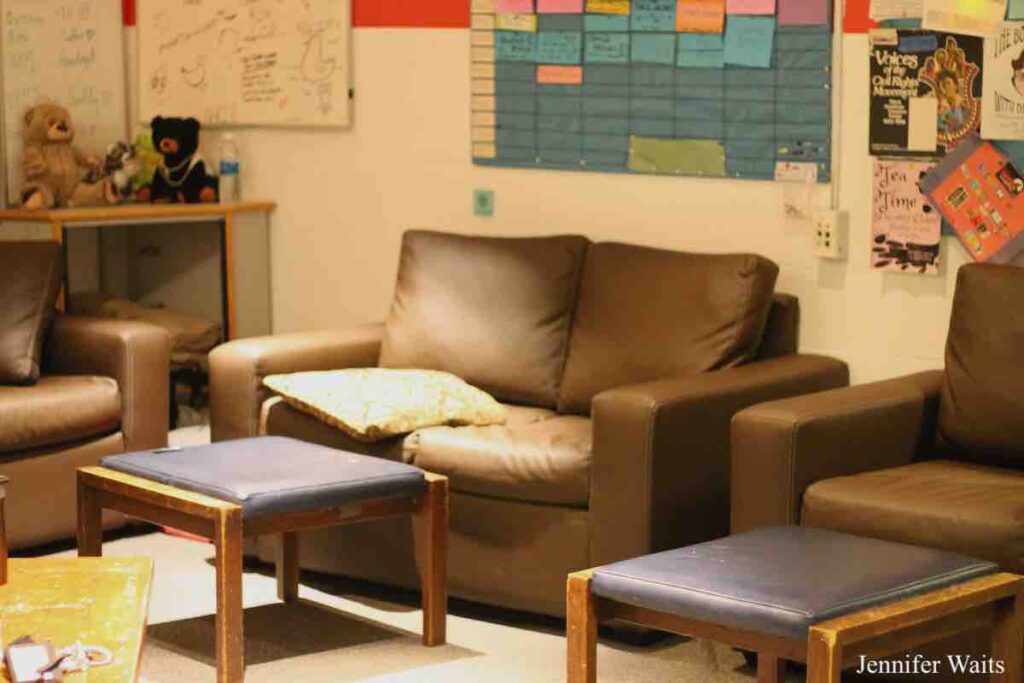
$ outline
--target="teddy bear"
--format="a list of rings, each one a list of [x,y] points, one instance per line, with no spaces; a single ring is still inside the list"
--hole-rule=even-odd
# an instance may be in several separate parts
[[[141,201],[183,203],[216,202],[218,185],[216,177],[208,175],[205,164],[198,152],[200,124],[195,118],[168,118],[157,116],[151,123],[153,145],[163,158],[149,186],[140,189],[137,196]]]
[[[110,183],[103,181],[89,183],[83,181],[83,170],[96,168],[102,163],[96,156],[85,152],[74,145],[75,128],[68,110],[57,103],[47,102],[30,108],[24,115],[24,146],[22,170],[25,179],[20,197],[23,207],[30,209],[45,209],[67,206],[98,206],[116,203]]]

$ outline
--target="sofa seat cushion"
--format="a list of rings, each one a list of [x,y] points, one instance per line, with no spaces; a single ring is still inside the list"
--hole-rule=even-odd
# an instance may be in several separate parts
[[[1024,572],[1024,473],[972,464],[938,460],[821,481],[809,487],[803,497],[801,524],[913,544],[944,549],[996,562],[1009,571]]]
[[[112,432],[119,428],[121,417],[121,396],[116,381],[110,378],[94,376],[44,376],[33,386],[0,386],[0,452],[18,451],[71,442]]]
[[[576,416],[563,416],[544,409],[509,406],[507,424],[481,427],[436,427],[419,430],[405,439],[405,459],[423,469],[447,476],[454,491],[510,500],[586,508],[589,502],[589,478],[591,451],[591,424],[589,419]]]
[[[592,245],[588,250],[558,405],[559,412],[589,415],[592,397],[608,389],[669,377],[692,375],[742,364],[756,358],[772,302],[778,267],[769,260],[755,255],[701,254],[684,253],[623,244],[603,243]]]
[[[530,238],[496,238],[464,236],[412,230],[403,239],[396,287],[379,358],[380,367],[430,369],[450,372],[501,401],[554,408],[564,366],[573,313],[588,239],[577,236],[557,236]]]

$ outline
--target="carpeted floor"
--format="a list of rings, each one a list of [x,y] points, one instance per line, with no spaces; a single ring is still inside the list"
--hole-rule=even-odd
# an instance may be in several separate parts
[[[249,568],[244,577],[247,682],[437,681],[446,683],[488,681],[564,682],[565,660],[564,624],[560,621],[484,608],[454,601],[448,620],[449,645],[426,649],[419,644],[420,616],[413,594],[355,587],[328,577],[304,575],[298,603],[287,605],[277,602],[275,582],[267,567]],[[215,588],[211,545],[154,533],[107,542],[103,548],[106,555],[147,555],[155,559],[155,573],[146,646],[143,658],[143,676],[148,683],[214,680],[213,623]],[[601,682],[710,681],[750,683],[754,675],[743,667],[743,658],[725,647],[673,637],[650,647],[637,648],[603,641],[598,653]]]

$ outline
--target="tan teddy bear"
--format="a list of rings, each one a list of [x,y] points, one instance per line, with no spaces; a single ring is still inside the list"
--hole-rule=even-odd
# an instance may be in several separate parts
[[[86,153],[74,146],[75,129],[68,110],[56,103],[44,103],[28,109],[24,117],[25,122],[23,165],[24,184],[21,194],[22,205],[29,209],[45,209],[64,206],[96,206],[117,203],[117,198],[108,182],[85,183],[82,179],[82,169],[96,169],[102,164],[98,157]]]

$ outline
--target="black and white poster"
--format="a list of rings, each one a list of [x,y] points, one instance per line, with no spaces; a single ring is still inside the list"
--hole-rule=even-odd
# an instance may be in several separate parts
[[[869,152],[877,156],[941,156],[979,128],[981,117],[982,71],[984,60],[984,38],[924,30],[890,30],[873,31],[870,55],[870,129]]]
[[[1001,24],[998,32],[986,39],[985,50],[986,67],[983,82],[983,114],[981,132],[983,138],[997,140],[1024,139],[1024,22],[1009,22]]]

